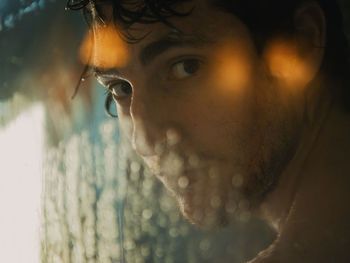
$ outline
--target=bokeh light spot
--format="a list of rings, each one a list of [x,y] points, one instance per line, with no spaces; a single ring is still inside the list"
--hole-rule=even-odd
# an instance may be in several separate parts
[[[241,43],[227,42],[216,49],[213,60],[213,71],[215,80],[221,85],[217,85],[222,87],[226,90],[238,92],[236,91],[242,91],[242,90],[249,82],[251,74],[251,63],[250,65],[251,56],[247,48],[243,47]]]
[[[312,73],[310,68],[306,62],[302,58],[300,54],[296,45],[292,42],[284,40],[272,40],[266,47],[264,51],[264,57],[267,63],[271,75],[281,81],[283,81],[290,87],[298,88],[302,84],[306,83],[312,79]]]
[[[128,61],[129,55],[125,41],[121,38],[120,34],[114,25],[109,25],[103,26],[97,25],[93,25],[85,37],[82,43],[79,51],[79,55],[81,60],[84,64],[88,64],[100,68],[107,69],[117,67],[121,67],[125,65]]]

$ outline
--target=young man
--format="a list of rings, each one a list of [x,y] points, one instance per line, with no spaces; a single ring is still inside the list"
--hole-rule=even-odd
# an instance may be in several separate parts
[[[337,6],[333,0],[306,1],[300,0],[276,1],[219,1],[200,0],[186,1],[139,1],[97,0],[82,2],[86,12],[92,14],[93,21],[94,46],[88,63],[95,65],[97,79],[107,87],[110,93],[106,102],[116,101],[120,126],[138,154],[175,197],[183,214],[191,221],[203,227],[226,225],[234,218],[252,213],[264,219],[276,229],[278,237],[269,248],[258,255],[252,262],[350,262],[347,250],[350,246],[350,193],[348,189],[350,184],[350,120],[347,109],[349,98],[347,90],[347,47]]]

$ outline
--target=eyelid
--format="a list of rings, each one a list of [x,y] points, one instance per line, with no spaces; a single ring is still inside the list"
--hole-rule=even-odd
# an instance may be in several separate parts
[[[120,77],[121,76],[113,75],[106,75],[100,76],[102,75],[95,74],[95,77],[98,82],[103,86],[108,89],[110,89],[110,86],[113,85],[120,83],[126,82],[127,83],[130,85],[131,85],[129,81]]]
[[[116,80],[114,79],[110,79],[107,81],[100,78],[96,78],[101,85],[106,88],[107,92],[113,95],[114,98],[112,87],[111,89],[111,87],[118,84],[122,84],[124,82],[128,83],[129,85],[131,84],[127,81],[120,79]]]
[[[182,80],[187,78],[188,77],[183,78],[174,78],[172,75],[172,71],[177,64],[190,60],[195,60],[199,62],[201,68],[204,62],[204,59],[194,55],[185,55],[187,56],[183,56],[177,57],[171,60],[168,67],[167,78],[170,80]],[[193,76],[195,75],[197,74],[193,74]],[[189,77],[191,76],[187,76]]]
[[[108,79],[107,81],[105,77],[101,76],[99,76],[99,75],[95,73],[94,76],[95,74],[95,80],[96,78],[97,82],[101,84],[102,86],[107,87],[110,82],[110,79],[108,82]]]
[[[125,81],[121,80],[123,81],[110,82],[106,88],[107,88],[109,93],[112,94],[113,98],[119,102],[127,98],[131,98],[129,97],[132,96],[133,89],[131,85],[128,81]],[[125,91],[127,90],[123,89],[123,85],[127,85],[127,88],[131,90]],[[124,87],[125,89],[125,86]]]
[[[205,62],[204,61],[204,58],[198,55],[182,55],[171,59],[168,63],[169,67],[171,67],[180,62],[187,60],[197,60],[201,63]]]
[[[116,85],[120,85],[121,84],[126,83],[131,86],[129,82],[124,80],[118,79],[120,80],[110,81],[107,83],[105,83],[105,87],[109,90],[108,91],[112,93],[112,87]]]

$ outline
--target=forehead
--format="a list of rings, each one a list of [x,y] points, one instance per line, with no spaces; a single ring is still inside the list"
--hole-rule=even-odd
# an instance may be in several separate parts
[[[242,23],[235,16],[222,11],[207,1],[203,0],[196,0],[194,1],[186,1],[178,3],[170,7],[176,12],[189,15],[180,16],[174,15],[165,18],[166,22],[145,23],[141,22],[141,23],[136,22],[129,26],[127,30],[123,29],[125,25],[121,20],[120,17],[113,17],[113,8],[119,8],[114,6],[108,1],[99,1],[96,6],[99,12],[105,20],[109,23],[115,20],[119,30],[136,39],[143,39],[147,34],[147,39],[151,41],[151,40],[160,36],[168,34],[177,30],[187,36],[196,36],[208,41],[212,40],[215,41],[218,37],[218,35],[225,37],[225,35],[233,35],[237,36],[242,35],[246,36],[246,33],[242,26]],[[124,8],[131,12],[138,12],[134,9],[136,5],[130,6],[126,5],[121,8]],[[142,43],[146,41],[138,41]]]
[[[176,12],[184,13],[191,11],[188,15],[182,16],[172,16],[167,18],[165,22],[145,23],[137,22],[133,24],[125,30],[120,24],[117,17],[115,23],[119,32],[118,34],[113,33],[112,35],[124,35],[123,41],[112,41],[115,37],[99,37],[98,32],[103,32],[103,29],[94,33],[96,51],[94,55],[96,61],[105,60],[114,62],[112,63],[94,65],[98,68],[110,68],[112,67],[120,72],[123,70],[136,70],[136,67],[150,65],[149,61],[154,61],[156,57],[159,58],[161,54],[167,57],[180,53],[198,53],[209,55],[215,51],[218,51],[224,46],[242,47],[251,48],[251,40],[248,29],[238,18],[211,5],[206,1],[192,1],[176,6]],[[110,25],[113,20],[113,5],[104,3],[98,6],[99,10],[107,24]],[[119,63],[121,53],[117,50],[122,50],[128,57],[126,63]],[[112,59],[111,51],[116,51],[115,59]],[[111,40],[105,42],[104,43],[103,39]],[[105,66],[108,64],[112,66]]]

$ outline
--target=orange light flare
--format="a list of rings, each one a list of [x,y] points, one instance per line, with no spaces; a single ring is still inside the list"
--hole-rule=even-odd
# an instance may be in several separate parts
[[[311,81],[313,76],[312,71],[305,57],[303,57],[295,44],[291,41],[289,42],[285,40],[275,40],[268,43],[264,51],[263,56],[266,62],[271,75],[279,81],[285,83],[287,87],[293,89],[298,90],[303,87]]]
[[[213,69],[210,71],[213,72],[213,79],[218,83],[220,87],[227,91],[232,91],[236,92],[243,91],[245,87],[249,84],[251,78],[252,72],[252,62],[251,53],[248,48],[244,47],[241,43],[234,43],[230,41],[221,45],[216,48],[213,58]]]
[[[112,24],[103,26],[99,25],[93,25],[86,35],[80,47],[79,54],[81,60],[84,64],[88,64],[99,68],[108,69],[116,67],[121,67],[125,65],[128,61],[129,55],[125,41],[121,38],[119,33],[116,27]]]

